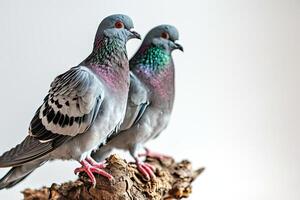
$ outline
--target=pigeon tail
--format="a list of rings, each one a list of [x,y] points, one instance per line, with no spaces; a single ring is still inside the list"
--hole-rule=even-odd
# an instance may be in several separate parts
[[[0,157],[0,167],[14,167],[22,165],[26,163],[42,157],[55,149],[52,142],[42,143],[37,139],[31,136],[27,136],[23,141],[22,143],[17,145],[17,146],[6,152]]]
[[[39,159],[25,164],[23,165],[11,168],[0,180],[0,190],[6,188],[4,189],[8,189],[14,186],[22,181],[28,176],[37,168],[44,164],[47,160],[41,159]]]

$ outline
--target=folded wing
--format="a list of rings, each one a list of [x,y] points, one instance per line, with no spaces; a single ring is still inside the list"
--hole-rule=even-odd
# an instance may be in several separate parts
[[[52,83],[48,94],[45,98],[43,103],[36,112],[30,124],[29,131],[29,136],[27,136],[23,142],[4,154],[0,158],[0,167],[17,166],[41,157],[63,144],[67,140],[79,134],[86,132],[93,123],[97,115],[104,97],[104,90],[101,83],[94,73],[84,66],[77,66],[58,76]]]

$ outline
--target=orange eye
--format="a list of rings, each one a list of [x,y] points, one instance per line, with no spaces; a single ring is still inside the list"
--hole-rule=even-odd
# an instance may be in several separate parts
[[[117,21],[115,24],[115,27],[119,29],[124,27],[124,25],[121,21]]]
[[[161,35],[161,37],[165,39],[169,39],[169,34],[166,32],[162,32]]]

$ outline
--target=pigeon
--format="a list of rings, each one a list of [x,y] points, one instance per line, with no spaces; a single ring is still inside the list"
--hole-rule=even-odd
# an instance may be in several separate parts
[[[91,154],[96,161],[104,160],[107,155],[115,148],[129,151],[131,155],[134,159],[140,172],[148,179],[154,177],[153,168],[152,166],[143,162],[139,159],[138,150],[142,148],[146,142],[157,137],[167,126],[170,118],[173,106],[175,89],[174,86],[174,64],[171,54],[173,50],[178,49],[183,51],[183,47],[174,41],[179,40],[179,35],[178,31],[174,26],[168,25],[160,25],[150,30],[146,36],[140,48],[130,61],[130,86],[125,118],[118,133],[113,134],[108,138],[108,142],[104,147]],[[146,153],[141,155],[156,157],[163,157],[163,155],[151,151],[145,147]]]
[[[126,48],[126,44],[129,39],[137,38],[140,39],[140,35],[136,32],[132,30],[134,26],[132,20],[127,15],[117,14],[105,17],[99,26],[95,37],[93,51],[83,62],[55,78],[51,84],[50,89],[42,104],[37,110],[29,126],[29,134],[20,144],[3,154],[0,158],[0,167],[12,167],[8,173],[0,180],[0,189],[12,187],[24,179],[38,167],[50,160],[58,159],[65,160],[77,160],[82,166],[75,169],[74,173],[85,172],[94,186],[97,183],[93,173],[97,173],[110,179],[114,179],[110,174],[104,171],[105,164],[96,162],[90,155],[92,151],[105,143],[108,137],[120,127],[125,115],[127,98],[129,89],[129,63]]]

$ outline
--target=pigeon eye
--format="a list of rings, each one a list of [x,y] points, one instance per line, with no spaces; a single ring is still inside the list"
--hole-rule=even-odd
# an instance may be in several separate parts
[[[169,39],[169,34],[166,32],[162,32],[161,35],[161,37],[165,39]]]
[[[124,27],[124,25],[121,21],[117,21],[115,24],[115,28],[118,28],[119,29]]]

